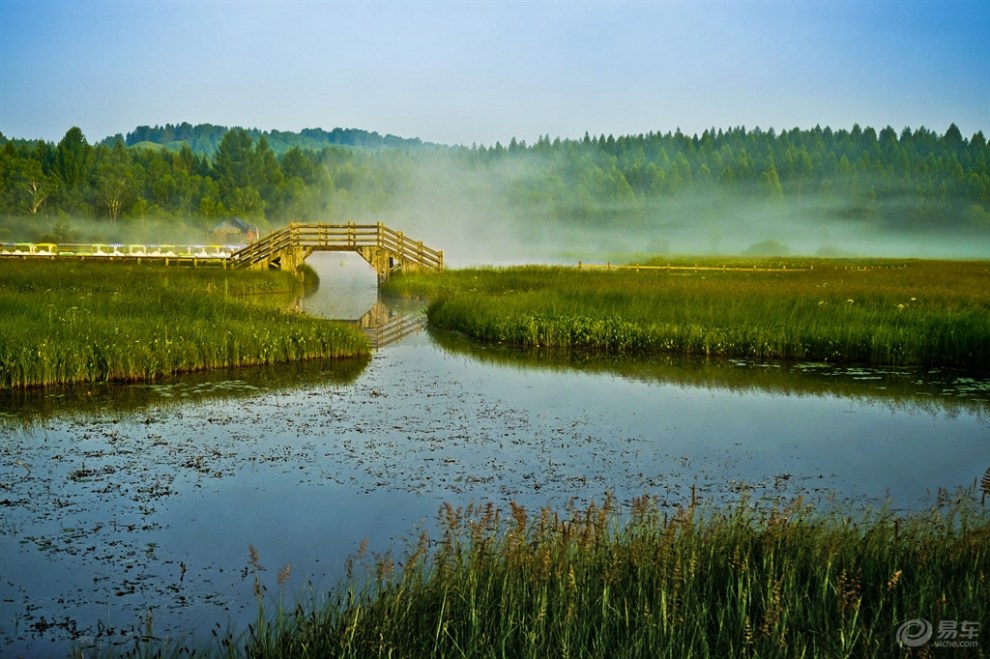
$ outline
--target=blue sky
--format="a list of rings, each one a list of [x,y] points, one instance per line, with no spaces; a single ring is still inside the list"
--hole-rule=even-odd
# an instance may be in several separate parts
[[[925,127],[941,132],[954,121],[966,137],[979,130],[990,137],[990,1],[890,2],[411,2],[393,3],[130,0],[0,0],[0,130],[5,136],[58,141],[71,126],[79,126],[90,142],[143,125],[187,122],[297,131],[305,127],[358,128],[448,144],[505,144],[513,137],[532,142],[542,135],[575,139],[586,133],[616,135],[741,126],[782,129],[822,126]]]

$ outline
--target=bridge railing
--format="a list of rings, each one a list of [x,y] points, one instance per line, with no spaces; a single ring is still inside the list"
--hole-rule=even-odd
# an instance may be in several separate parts
[[[231,245],[205,244],[135,244],[113,243],[2,243],[0,247],[0,256],[23,257],[100,257],[153,259],[157,258],[202,259],[226,259],[239,248]]]
[[[420,241],[415,241],[381,223],[371,225],[363,224],[293,223],[244,248],[234,255],[239,267],[247,267],[271,259],[295,247],[310,248],[320,250],[347,250],[371,247],[384,249],[400,261],[438,270],[443,269],[443,252],[426,246]]]
[[[250,267],[258,263],[271,260],[292,247],[291,225],[280,229],[258,241],[254,242],[232,255],[236,267]]]
[[[391,229],[379,223],[378,227],[379,231],[378,238],[380,246],[398,255],[401,260],[414,262],[431,269],[442,270],[444,266],[442,251],[432,249],[426,246],[420,241],[413,241],[407,238],[403,233]]]

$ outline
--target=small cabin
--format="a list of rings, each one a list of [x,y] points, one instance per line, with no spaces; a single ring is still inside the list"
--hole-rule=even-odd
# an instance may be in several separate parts
[[[209,233],[211,238],[216,242],[224,244],[247,244],[252,242],[258,238],[258,228],[239,218],[230,218],[221,222],[211,229]]]

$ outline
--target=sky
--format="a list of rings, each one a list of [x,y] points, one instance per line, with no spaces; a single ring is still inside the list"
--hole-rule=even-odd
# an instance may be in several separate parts
[[[0,133],[9,138],[60,140],[71,126],[79,126],[90,143],[145,125],[188,122],[273,130],[355,128],[446,144],[506,144],[513,138],[531,143],[543,135],[560,139],[675,131],[698,135],[707,128],[850,128],[854,126],[928,128],[941,133],[954,122],[967,137],[979,130],[990,137],[990,0],[889,1],[695,2],[372,2],[201,0],[0,0]]]

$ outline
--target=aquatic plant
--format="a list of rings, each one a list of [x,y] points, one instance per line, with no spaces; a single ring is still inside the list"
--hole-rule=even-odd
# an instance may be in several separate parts
[[[859,512],[814,510],[799,499],[785,503],[741,501],[735,508],[723,509],[700,504],[696,499],[672,509],[656,498],[643,495],[624,508],[611,498],[582,507],[531,512],[514,503],[504,510],[489,504],[440,508],[438,537],[421,536],[401,557],[360,553],[347,562],[348,578],[328,600],[287,607],[282,593],[289,570],[279,571],[277,600],[268,599],[258,573],[258,556],[251,552],[259,608],[257,621],[246,631],[218,636],[219,655],[262,657],[382,657],[391,656],[544,657],[551,656],[626,657],[743,656],[778,657],[902,657],[897,630],[903,622],[915,619],[968,621],[984,626],[990,555],[990,519],[969,490],[952,497],[944,492],[930,512],[900,516],[886,510]],[[976,640],[967,646],[971,656],[982,656]]]
[[[396,295],[429,297],[428,315],[431,326],[456,330],[481,341],[526,347],[547,347],[633,354],[657,353],[874,364],[920,364],[990,369],[990,265],[981,261],[852,261],[800,259],[750,263],[750,270],[737,258],[723,270],[716,261],[702,262],[698,270],[581,270],[559,267],[528,267],[474,269],[404,275],[388,283],[386,290]]]
[[[0,270],[0,389],[84,382],[152,380],[174,373],[322,358],[331,359],[368,355],[368,343],[356,328],[292,312],[289,305],[301,293],[299,281],[288,273],[242,271],[102,263],[5,262]]]

